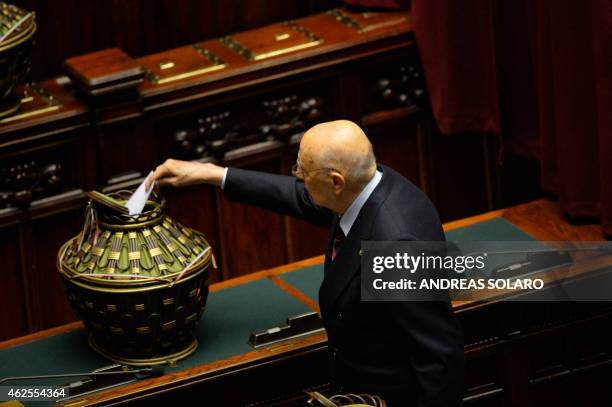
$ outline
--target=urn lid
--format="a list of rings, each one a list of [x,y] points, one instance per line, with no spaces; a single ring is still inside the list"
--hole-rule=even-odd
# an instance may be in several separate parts
[[[122,191],[107,195],[95,191],[88,193],[90,200],[86,210],[85,224],[81,233],[66,243],[60,250],[58,257],[58,269],[66,277],[112,285],[121,284],[148,284],[158,282],[172,283],[208,266],[212,255],[210,246],[202,234],[189,228],[183,226],[166,215],[165,210],[165,200],[155,193],[147,203],[142,213],[138,215],[129,215],[123,206],[133,191]]]

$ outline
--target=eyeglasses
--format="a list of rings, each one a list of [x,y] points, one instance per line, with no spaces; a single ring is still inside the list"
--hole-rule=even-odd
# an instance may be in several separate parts
[[[334,168],[322,168],[314,169],[309,171],[303,170],[297,161],[296,162],[292,167],[291,172],[293,176],[304,179],[308,174],[318,171],[325,171],[323,170],[332,171],[339,171]]]

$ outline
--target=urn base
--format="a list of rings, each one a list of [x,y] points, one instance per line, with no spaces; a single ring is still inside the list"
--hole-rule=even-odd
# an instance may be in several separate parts
[[[128,355],[124,355],[117,353],[110,352],[102,346],[98,344],[93,334],[89,334],[88,343],[92,349],[106,358],[120,364],[135,366],[144,366],[168,364],[168,365],[172,366],[178,361],[185,358],[195,352],[198,346],[198,342],[194,335],[189,332],[189,337],[185,342],[184,347],[173,352],[162,356],[145,358],[135,358]]]

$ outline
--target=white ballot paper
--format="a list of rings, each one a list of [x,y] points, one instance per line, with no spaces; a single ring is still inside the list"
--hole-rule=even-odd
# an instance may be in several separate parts
[[[156,183],[152,183],[150,188],[146,191],[146,182],[153,174],[152,170],[145,179],[139,186],[129,199],[125,205],[129,211],[129,215],[137,215],[141,213],[144,208],[150,194],[155,184]]]

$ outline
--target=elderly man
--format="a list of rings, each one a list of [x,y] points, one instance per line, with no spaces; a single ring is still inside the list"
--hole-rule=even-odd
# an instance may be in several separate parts
[[[389,406],[456,406],[461,404],[463,368],[463,341],[449,302],[361,302],[360,297],[360,241],[365,240],[395,241],[406,240],[439,241],[445,239],[437,212],[426,195],[404,177],[386,166],[376,164],[371,144],[359,126],[349,121],[339,120],[314,126],[305,133],[301,141],[297,160],[291,177],[197,163],[169,160],[157,168],[153,178],[163,185],[181,186],[199,183],[209,183],[221,186],[227,198],[294,216],[330,228],[330,238],[325,258],[324,279],[319,292],[320,307],[329,342],[330,375],[333,391],[376,394],[386,399]]]

